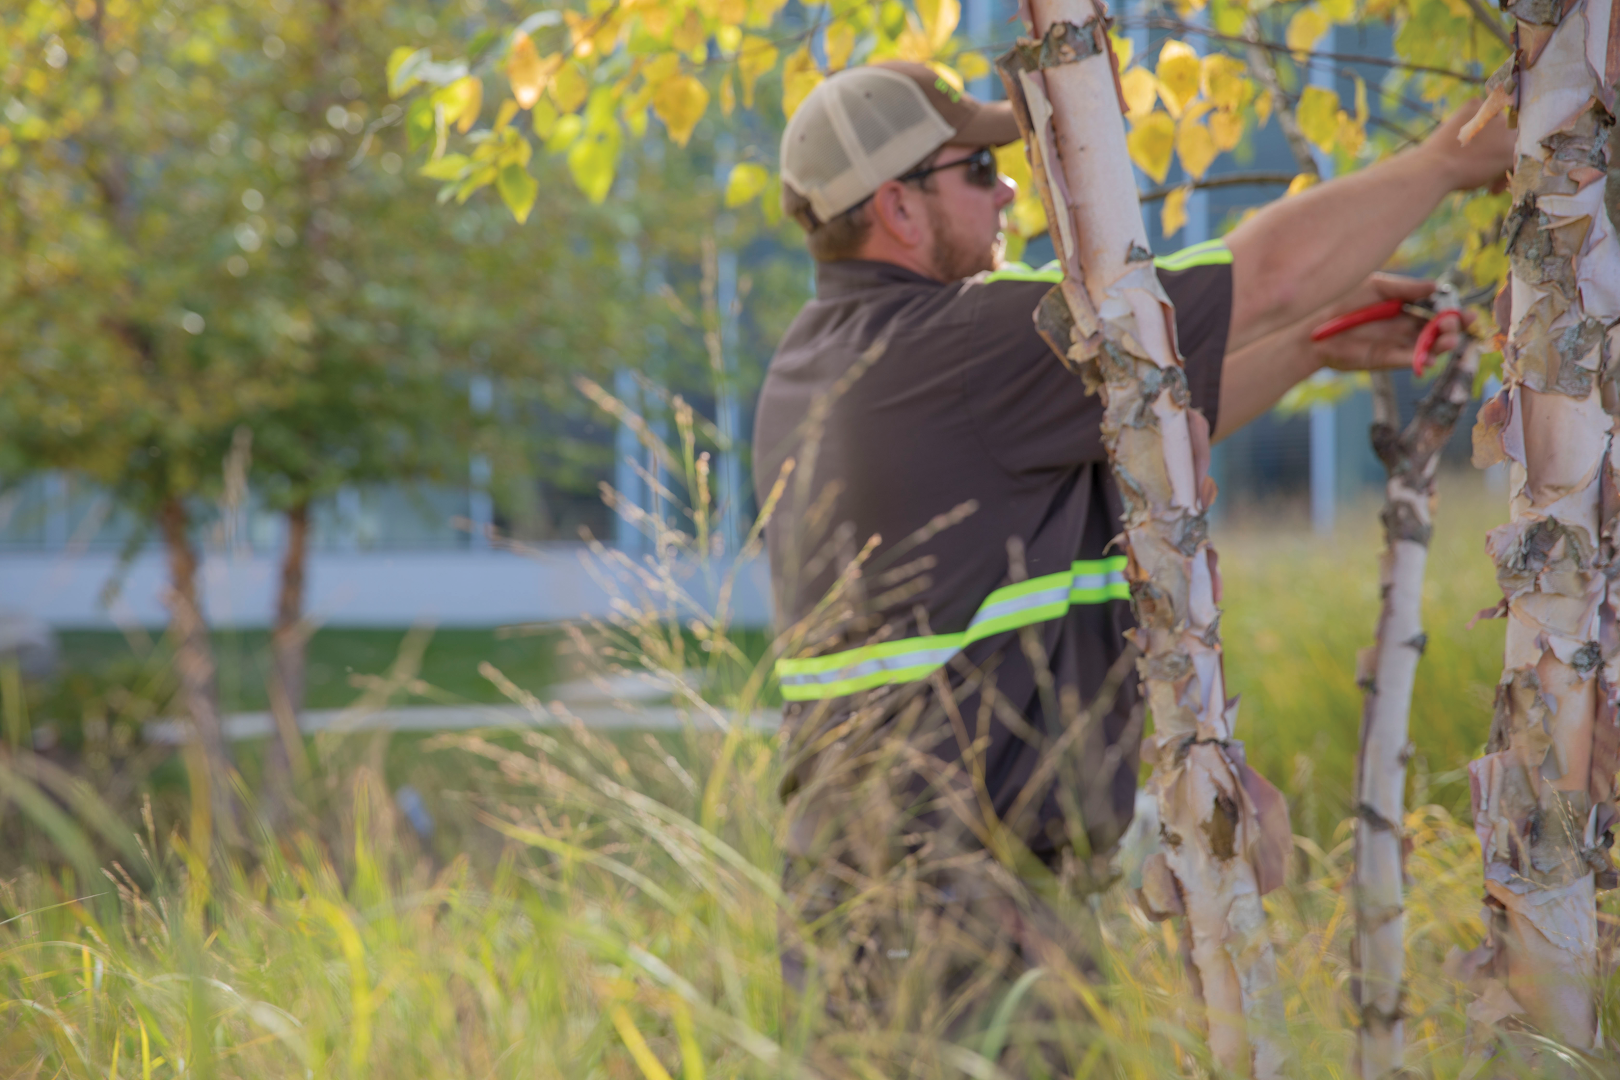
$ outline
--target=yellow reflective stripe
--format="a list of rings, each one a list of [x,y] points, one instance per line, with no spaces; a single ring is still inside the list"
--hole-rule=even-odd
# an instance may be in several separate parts
[[[1169,271],[1180,271],[1199,266],[1214,265],[1226,265],[1232,263],[1233,259],[1232,253],[1222,240],[1217,239],[1203,242],[1180,250],[1171,254],[1154,260],[1155,266],[1159,269]]]
[[[1062,279],[1062,271],[1058,263],[1054,260],[1037,269],[1033,269],[1026,264],[1018,262],[1010,262],[985,277],[985,283],[1000,281],[1017,281],[1059,283]]]
[[[1061,617],[1071,606],[1129,599],[1129,588],[1124,576],[1127,559],[1122,555],[1104,559],[1075,561],[1069,570],[1005,586],[994,591],[979,608],[966,631],[878,643],[820,657],[778,660],[775,669],[785,701],[803,701],[843,696],[882,685],[894,685],[919,680],[938,670],[969,644],[997,634]]]
[[[1230,264],[1233,260],[1232,253],[1222,240],[1216,239],[1189,246],[1165,256],[1154,258],[1154,264],[1159,270],[1180,271],[1199,266]],[[1054,260],[1038,268],[1032,268],[1026,264],[1017,262],[1007,263],[984,278],[985,282],[1010,281],[1057,283],[1063,279],[1060,265]]]

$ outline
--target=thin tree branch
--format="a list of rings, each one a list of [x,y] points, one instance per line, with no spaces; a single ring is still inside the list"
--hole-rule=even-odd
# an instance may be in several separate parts
[[[1142,192],[1138,199],[1144,203],[1160,200],[1177,190],[1184,188],[1191,188],[1200,190],[1241,186],[1279,185],[1286,186],[1294,180],[1295,174],[1276,171],[1251,171],[1219,174],[1199,180],[1161,185]]]
[[[1219,34],[1201,26],[1165,16],[1148,16],[1141,19],[1118,19],[1121,25],[1140,25],[1152,29],[1163,29],[1229,43],[1315,59],[1326,59],[1436,75],[1474,84],[1484,84],[1485,77],[1453,70],[1368,55],[1332,52],[1294,50],[1284,43],[1263,39],[1256,34],[1253,38]],[[1480,0],[1468,0],[1472,4],[1479,5]]]
[[[1514,51],[1514,46],[1510,35],[1499,19],[1489,11],[1481,0],[1465,0],[1478,21],[1495,36],[1510,53]]]

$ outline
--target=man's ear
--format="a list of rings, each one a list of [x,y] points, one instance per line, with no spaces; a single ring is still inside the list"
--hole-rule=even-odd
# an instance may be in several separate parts
[[[920,206],[905,185],[897,181],[890,180],[883,183],[873,195],[870,210],[874,226],[886,233],[899,245],[908,249],[918,248],[925,242],[927,234]]]

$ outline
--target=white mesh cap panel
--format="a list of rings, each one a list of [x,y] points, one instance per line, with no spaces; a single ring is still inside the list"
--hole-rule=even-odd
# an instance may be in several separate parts
[[[903,74],[875,67],[862,67],[840,73],[821,84],[805,100],[784,131],[781,155],[782,177],[793,188],[808,199],[817,218],[826,222],[871,195],[880,184],[903,174],[950,139],[956,130],[935,110],[917,84]]]

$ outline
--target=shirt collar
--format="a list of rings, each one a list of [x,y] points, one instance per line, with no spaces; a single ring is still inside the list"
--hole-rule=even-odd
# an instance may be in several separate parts
[[[893,263],[871,260],[841,260],[832,262],[817,262],[816,267],[816,294],[818,299],[834,299],[877,287],[899,284],[921,284],[942,287],[942,283]]]

